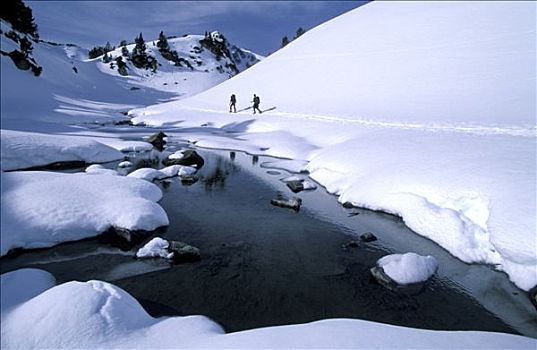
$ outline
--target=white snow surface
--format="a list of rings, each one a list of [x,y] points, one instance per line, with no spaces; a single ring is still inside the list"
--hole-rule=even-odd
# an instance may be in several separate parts
[[[188,166],[172,165],[161,169],[147,168],[142,168],[138,169],[127,175],[129,177],[139,178],[148,181],[152,181],[156,179],[162,179],[177,176],[191,175],[197,171],[195,168]]]
[[[127,177],[80,173],[73,174],[28,171],[1,173],[1,240],[0,255],[4,255],[13,248],[39,248],[52,246],[61,242],[77,240],[98,235],[111,227],[133,230],[153,230],[169,223],[166,213],[156,202],[162,197],[162,193],[158,187],[145,181]]]
[[[124,155],[115,149],[100,143],[91,139],[72,136],[54,135],[39,133],[14,131],[10,130],[1,130],[1,166],[2,170],[10,170],[23,169],[38,166],[43,166],[57,162],[78,161],[83,161],[87,163],[101,163],[121,159]]]
[[[119,175],[117,171],[110,169],[108,169],[103,166],[99,164],[92,164],[85,169],[85,172],[89,174],[105,174],[117,176]]]
[[[384,272],[392,279],[399,284],[404,285],[427,281],[438,269],[438,264],[435,258],[431,256],[422,256],[411,252],[403,254],[392,254],[383,257],[377,261],[377,265],[383,268]]]
[[[465,262],[490,264],[507,273],[515,284],[526,291],[537,284],[536,171],[536,74],[535,70],[536,2],[397,2],[371,2],[317,27],[245,72],[209,90],[188,99],[132,110],[133,122],[190,128],[180,136],[202,147],[243,150],[251,154],[268,155],[309,162],[300,168],[310,171],[310,177],[338,196],[340,201],[399,215],[412,230],[431,239]],[[261,109],[277,108],[255,116],[249,111],[229,114],[225,109],[230,92],[248,102],[254,92],[261,97]]]
[[[52,287],[49,273],[24,268],[2,276],[2,303],[19,305],[15,308],[2,308],[1,320],[2,324],[1,349],[68,348],[128,348],[132,349],[163,348],[310,348],[436,348],[472,348],[503,349],[507,348],[534,349],[537,343],[535,339],[501,333],[470,331],[438,331],[414,329],[359,320],[333,319],[304,324],[264,328],[226,334],[219,325],[203,316],[171,317],[152,318],[131,295],[113,285],[102,281],[70,282]],[[32,292],[22,298],[13,292],[29,286]],[[27,320],[39,320],[34,323]]]
[[[159,237],[155,237],[138,250],[135,257],[142,258],[151,258],[156,257],[169,258],[173,257],[173,253],[168,252],[167,248],[169,247],[169,242],[166,240]]]
[[[29,268],[25,268],[0,275],[0,296],[1,300],[0,307],[2,315],[7,310],[29,300],[55,285],[56,281],[53,275],[43,270]]]

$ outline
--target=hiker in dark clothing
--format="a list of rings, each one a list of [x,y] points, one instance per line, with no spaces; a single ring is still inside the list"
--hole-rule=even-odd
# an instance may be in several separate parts
[[[257,113],[256,112],[256,109],[261,115],[262,111],[259,109],[260,99],[256,94],[254,94],[253,101],[253,114]]]
[[[238,112],[236,110],[236,98],[235,94],[232,94],[230,98],[230,108],[229,112],[231,113],[233,108],[234,113]]]

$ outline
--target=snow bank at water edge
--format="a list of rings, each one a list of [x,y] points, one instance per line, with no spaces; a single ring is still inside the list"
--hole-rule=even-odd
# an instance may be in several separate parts
[[[128,177],[81,173],[71,174],[44,172],[10,172],[1,174],[1,242],[0,255],[4,255],[10,250],[16,248],[37,248],[48,247],[63,242],[77,240],[98,235],[111,227],[121,228],[129,230],[153,230],[169,223],[166,213],[156,202],[162,198],[162,192],[158,187],[145,181]]]
[[[499,349],[503,348],[534,349],[537,341],[520,336],[488,332],[460,331],[456,332],[423,330],[387,325],[366,321],[343,319],[326,320],[305,324],[264,328],[226,334],[218,324],[202,316],[151,318],[135,299],[123,290],[109,283],[97,281],[79,282],[69,282],[53,287],[51,283],[34,282],[33,276],[36,270],[23,269],[10,273],[8,278],[2,277],[2,303],[19,304],[18,308],[2,309],[2,328],[1,347],[12,349],[55,348],[262,348],[391,348],[395,349],[412,348],[478,348]],[[35,292],[14,301],[15,291],[35,284],[39,286],[29,288]],[[44,271],[41,280],[49,275]],[[37,324],[27,320],[41,320]],[[40,290],[51,287],[37,295]]]
[[[115,149],[90,139],[71,136],[50,135],[46,134],[14,131],[8,130],[1,130],[1,164],[2,170],[13,170],[48,165],[57,162],[82,161],[89,163],[102,163],[117,160],[123,158],[123,154]]]
[[[537,142],[535,120],[535,22],[536,4],[531,2],[372,2],[313,29],[247,71],[205,92],[185,100],[132,110],[133,122],[189,128],[180,135],[202,147],[238,149],[249,153],[310,161],[303,169],[343,202],[399,215],[416,232],[431,239],[465,262],[490,264],[507,273],[516,286],[528,290],[537,284],[536,167]],[[239,96],[261,95],[262,108],[277,106],[275,110],[253,117],[250,112],[228,114],[222,106],[231,91]]]

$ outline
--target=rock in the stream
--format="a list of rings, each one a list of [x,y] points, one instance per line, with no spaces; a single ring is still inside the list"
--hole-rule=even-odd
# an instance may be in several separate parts
[[[186,186],[189,186],[195,183],[199,180],[198,176],[194,174],[187,174],[185,175],[180,175],[179,177],[181,181],[182,184]]]
[[[180,241],[169,241],[159,237],[155,237],[138,250],[135,257],[139,259],[144,258],[163,258],[171,260],[175,263],[192,262],[200,260],[201,257],[199,249]]]
[[[129,161],[123,161],[118,164],[118,168],[129,168],[133,166],[133,164]]]
[[[360,239],[365,242],[369,242],[376,241],[377,239],[377,238],[374,234],[370,232],[366,232],[360,236]]]
[[[169,241],[168,251],[173,254],[171,258],[175,263],[190,262],[199,261],[201,257],[199,249],[193,246],[187,244],[183,242],[175,241]]]
[[[438,264],[435,258],[431,256],[423,256],[413,253],[406,253],[404,254],[393,254],[385,256],[377,261],[376,266],[370,269],[371,274],[379,284],[388,289],[397,292],[401,292],[407,294],[412,294],[420,292],[424,287],[426,283],[436,272],[438,268]]]
[[[167,136],[164,132],[160,131],[159,132],[152,135],[147,139],[147,142],[153,145],[157,150],[162,151],[164,150],[164,146],[167,142],[163,138]]]
[[[173,165],[196,166],[197,169],[200,169],[204,164],[204,159],[194,150],[186,150],[182,152],[183,156],[179,158],[174,158],[168,157],[162,161],[163,165],[168,166]]]
[[[298,180],[293,180],[291,181],[286,182],[286,184],[292,192],[297,193],[305,189],[302,181]]]
[[[347,201],[348,202],[344,202],[342,205],[344,208],[349,209],[355,208],[355,207],[352,203]]]
[[[283,197],[279,196],[276,198],[271,200],[271,202],[270,202],[272,205],[292,209],[296,211],[299,211],[302,201],[303,200],[297,197],[293,197],[289,199],[284,199]]]
[[[537,284],[536,286],[529,290],[529,296],[532,303],[537,310]]]

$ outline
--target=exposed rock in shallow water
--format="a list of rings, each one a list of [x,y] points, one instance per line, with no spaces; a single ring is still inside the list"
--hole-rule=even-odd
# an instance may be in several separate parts
[[[168,157],[162,161],[162,164],[166,166],[174,165],[195,166],[199,169],[204,165],[204,159],[194,150],[184,150],[183,153],[183,157],[179,158],[172,158]]]
[[[345,202],[341,205],[345,208],[348,209],[355,208],[355,207],[352,203],[347,201],[348,202]]]
[[[164,132],[160,131],[159,132],[152,135],[147,139],[147,142],[151,144],[158,150],[162,152],[164,150],[164,146],[167,142],[163,138],[167,136]]]
[[[288,199],[284,199],[281,195],[276,198],[271,200],[271,204],[275,206],[277,206],[285,208],[289,208],[294,210],[298,212],[300,208],[302,201],[299,197],[295,197]]]
[[[293,180],[291,181],[286,182],[286,184],[292,192],[297,193],[305,189],[302,181],[298,180]]]
[[[369,242],[376,241],[377,239],[377,238],[374,234],[370,232],[366,232],[360,236],[360,239],[365,242]]]
[[[537,284],[536,286],[529,290],[529,296],[532,303],[537,310]]]
[[[186,186],[189,186],[197,182],[199,179],[197,175],[189,174],[187,175],[183,175],[179,176],[182,184]]]
[[[173,254],[171,258],[174,263],[178,263],[200,261],[201,257],[199,249],[195,247],[179,241],[169,241],[168,251]]]
[[[386,274],[383,268],[379,266],[376,266],[370,269],[370,273],[376,282],[385,288],[394,292],[405,294],[416,294],[422,291],[425,286],[426,282],[420,282],[411,284],[403,285],[399,284],[396,282]]]

